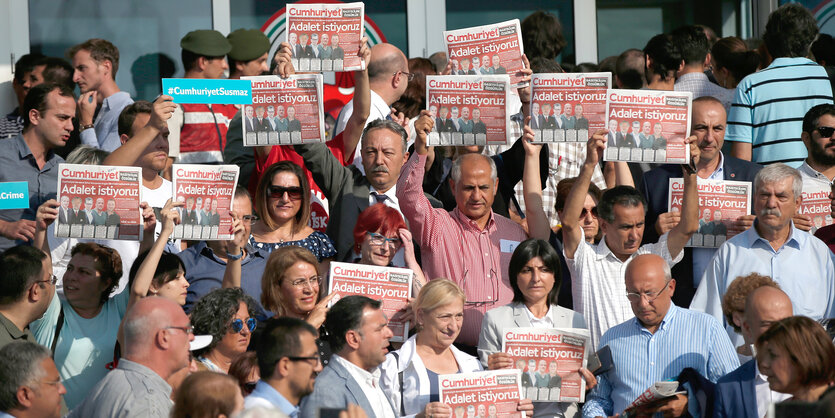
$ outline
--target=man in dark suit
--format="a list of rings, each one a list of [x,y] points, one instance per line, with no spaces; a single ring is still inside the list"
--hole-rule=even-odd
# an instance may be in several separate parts
[[[480,108],[473,108],[472,111],[473,130],[473,134],[486,134],[487,132],[486,128],[486,124],[480,120]]]
[[[257,125],[256,121],[254,117],[254,108],[251,106],[245,106],[245,115],[246,132],[257,132]]]
[[[264,116],[265,110],[264,106],[258,106],[255,110],[256,116],[254,125],[256,132],[266,132],[270,130],[270,124]]]
[[[758,418],[764,416],[768,410],[769,404],[779,402],[791,396],[771,391],[767,380],[758,369],[756,359],[752,359],[720,379],[716,384],[713,416],[717,418]],[[743,316],[742,331],[746,344],[753,344],[770,324],[793,315],[791,301],[785,293],[778,288],[770,286],[762,286],[751,292],[746,299],[746,306]]]
[[[68,223],[71,224],[85,225],[90,224],[86,214],[84,210],[81,209],[82,203],[82,199],[77,196],[72,199],[72,209],[69,214]]]
[[[636,142],[632,135],[628,133],[629,125],[629,121],[621,121],[619,126],[620,130],[616,134],[616,147],[636,147]]]
[[[457,132],[451,119],[448,118],[449,110],[447,106],[440,106],[440,116],[436,120],[437,132]]]
[[[721,149],[723,144],[726,124],[726,115],[724,107],[718,100],[710,96],[703,96],[693,101],[691,132],[698,140],[701,156],[697,168],[699,178],[753,182],[756,175],[762,167],[760,165],[722,154]],[[674,212],[668,212],[668,200],[669,178],[681,178],[681,170],[679,165],[663,165],[643,174],[641,189],[648,203],[643,243],[657,242],[659,236],[673,227],[678,222],[679,214]],[[685,248],[684,259],[673,267],[673,275],[677,280],[677,285],[673,300],[677,306],[689,306],[699,280],[715,250],[711,248]],[[754,215],[739,217],[732,228],[741,231],[752,225]]]

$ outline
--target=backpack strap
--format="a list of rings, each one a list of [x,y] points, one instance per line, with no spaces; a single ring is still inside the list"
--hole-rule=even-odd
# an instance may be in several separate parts
[[[404,401],[403,386],[403,371],[398,371],[398,378],[400,394],[400,412],[401,416],[406,416],[405,409]],[[399,370],[399,355],[396,351],[392,351],[391,353],[395,359],[397,366]]]
[[[50,348],[52,354],[53,360],[55,355],[55,351],[60,333],[64,323],[64,314],[63,305],[61,304],[53,339]],[[53,296],[56,297],[58,296]]]

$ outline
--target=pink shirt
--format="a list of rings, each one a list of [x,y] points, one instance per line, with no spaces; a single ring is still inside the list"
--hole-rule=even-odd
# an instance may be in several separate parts
[[[457,283],[465,292],[467,301],[465,305],[463,328],[456,342],[472,346],[477,346],[483,316],[487,310],[507,304],[513,299],[513,293],[508,276],[509,261],[516,246],[527,237],[523,229],[513,221],[491,212],[491,217],[484,229],[480,230],[475,222],[464,215],[457,208],[450,212],[432,207],[423,193],[422,186],[426,157],[414,153],[403,167],[397,186],[398,201],[409,204],[401,204],[401,210],[415,239],[421,248],[422,267],[427,279],[447,278]]]

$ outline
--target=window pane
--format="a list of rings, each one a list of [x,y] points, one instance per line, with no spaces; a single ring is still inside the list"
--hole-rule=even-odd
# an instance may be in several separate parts
[[[136,99],[153,100],[161,91],[160,77],[179,76],[183,74],[179,42],[182,36],[193,29],[212,29],[211,0],[146,0],[139,2],[92,0],[55,1],[51,0],[29,0],[29,21],[31,50],[50,56],[64,57],[67,49],[90,38],[104,38],[119,48],[120,56],[116,80],[121,90],[129,92]]]

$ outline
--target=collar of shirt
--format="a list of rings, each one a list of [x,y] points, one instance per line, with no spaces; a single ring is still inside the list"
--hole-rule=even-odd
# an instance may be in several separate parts
[[[803,247],[808,237],[795,227],[792,220],[790,223],[790,236],[783,245],[784,246],[789,245],[799,249]],[[748,247],[752,249],[758,241],[762,242],[768,248],[773,250],[769,242],[758,234],[756,227],[758,223],[758,219],[755,219],[754,224],[744,232]]]
[[[806,57],[781,57],[773,60],[771,64],[767,68],[769,69],[779,67],[793,66],[809,64],[817,64]]]
[[[118,368],[127,371],[142,375],[146,378],[141,380],[143,380],[147,386],[154,386],[158,388],[166,394],[166,396],[170,395],[172,388],[164,379],[151,369],[141,364],[122,358],[119,362]]]
[[[299,407],[290,402],[279,392],[273,387],[264,381],[260,379],[256,384],[255,388],[249,396],[258,397],[265,399],[275,406],[285,414],[289,416],[293,416],[293,413],[298,411]]]
[[[526,313],[528,316],[532,326],[539,328],[555,328],[553,321],[550,315],[550,305],[549,310],[542,318],[536,318],[534,314],[530,310],[528,307],[523,305]]]
[[[23,160],[30,156],[34,159],[34,155],[28,145],[25,141],[22,133],[14,139],[18,150],[20,159]],[[48,150],[46,156],[46,161],[41,171],[44,171],[50,168],[55,162],[55,158],[56,154],[53,153],[52,150]]]
[[[601,239],[599,243],[594,246],[595,250],[595,255],[596,253],[598,259],[602,259],[611,256],[613,260],[617,260],[619,262],[623,262],[611,251],[606,243],[606,239],[605,234]],[[636,253],[630,256],[629,260],[634,257]],[[582,239],[584,240],[585,238],[583,235]]]
[[[378,195],[384,195],[387,197],[386,202],[390,202],[399,207],[399,202],[396,195],[396,183],[390,189],[383,193],[381,193],[372,187],[374,186],[369,185],[369,203],[372,205],[377,203],[374,194],[375,193]]]
[[[373,373],[363,369],[344,358],[334,353],[331,360],[336,359],[341,365],[347,369],[352,376],[358,383],[366,385],[373,388],[378,386],[380,374],[380,369],[376,368]]]
[[[386,102],[383,98],[372,89],[370,91],[371,103],[371,107],[373,111],[371,112],[368,120],[369,122],[376,119],[375,114],[376,113],[380,115],[379,119],[384,119],[389,116],[391,111],[391,107]]]
[[[464,214],[456,207],[451,213],[460,225],[478,232],[485,231],[489,233],[495,232],[496,229],[495,218],[491,208],[490,212],[490,217],[484,229],[482,230],[478,227],[477,222],[471,219]]]
[[[716,169],[706,178],[709,180],[724,180],[724,171],[723,167],[724,161],[724,157],[723,153],[719,150],[719,162]]]
[[[829,179],[827,176],[811,167],[805,160],[801,166],[797,169],[803,177],[804,176],[824,181],[831,184],[833,179]]]
[[[655,335],[662,331],[664,331],[674,319],[679,308],[671,301],[669,308],[662,321],[655,333],[650,334],[652,335]],[[634,317],[632,320],[635,325],[644,333],[650,333],[643,324],[639,321],[637,317]]]

